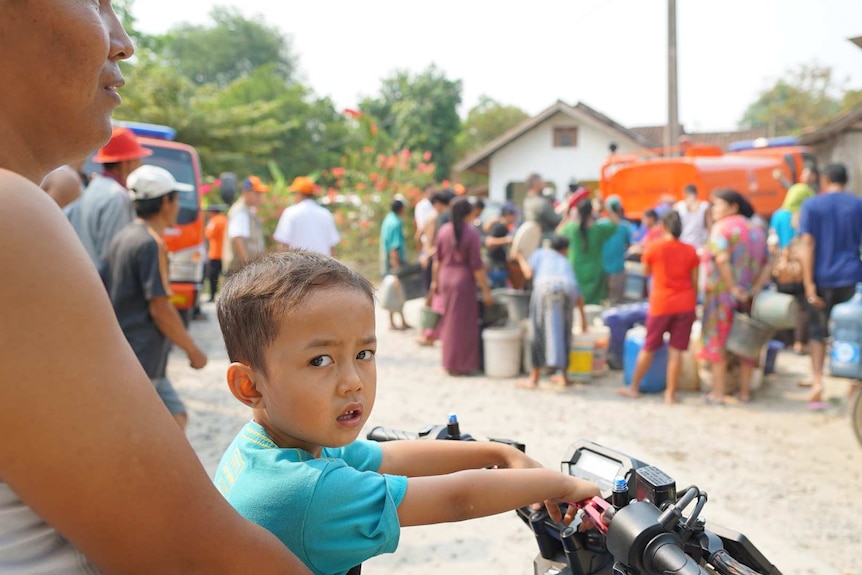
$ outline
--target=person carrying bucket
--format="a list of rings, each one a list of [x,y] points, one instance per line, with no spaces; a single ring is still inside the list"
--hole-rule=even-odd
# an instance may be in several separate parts
[[[706,276],[702,323],[702,347],[699,358],[712,364],[712,391],[704,397],[707,404],[720,404],[724,402],[725,384],[728,363],[726,349],[734,318],[734,314],[738,309],[747,307],[751,299],[770,280],[770,266],[766,265],[768,259],[765,231],[751,220],[754,210],[750,203],[738,192],[728,189],[721,189],[713,193],[711,210],[714,222],[701,256]],[[750,380],[758,360],[740,356],[740,384],[738,397],[741,402],[750,401]]]
[[[671,210],[664,213],[660,219],[663,236],[649,245],[642,256],[645,275],[652,275],[652,283],[649,300],[649,312],[646,323],[646,340],[638,356],[630,388],[618,389],[618,395],[635,398],[640,396],[640,384],[652,364],[655,353],[662,345],[664,333],[670,333],[665,394],[665,403],[671,404],[677,401],[676,394],[682,366],[682,354],[688,349],[692,326],[696,318],[696,303],[699,259],[694,247],[679,240],[682,230],[682,223],[678,212]]]
[[[569,384],[568,376],[569,352],[572,342],[573,313],[576,306],[579,312],[582,328],[586,333],[587,324],[583,298],[572,267],[567,257],[570,242],[565,236],[555,235],[551,238],[550,248],[537,248],[527,261],[521,253],[515,255],[526,280],[532,279],[533,287],[530,302],[530,320],[532,368],[528,380],[518,382],[518,387],[537,388],[542,367],[554,368],[556,372],[551,378],[560,388]]]

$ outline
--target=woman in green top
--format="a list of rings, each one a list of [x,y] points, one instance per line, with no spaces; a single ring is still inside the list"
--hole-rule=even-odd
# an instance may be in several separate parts
[[[610,219],[597,222],[592,221],[593,209],[591,200],[585,199],[579,202],[577,206],[579,222],[570,221],[563,226],[560,233],[568,238],[570,242],[568,257],[572,265],[586,304],[600,304],[606,297],[607,293],[602,262],[603,245],[615,233],[619,219],[610,213]]]

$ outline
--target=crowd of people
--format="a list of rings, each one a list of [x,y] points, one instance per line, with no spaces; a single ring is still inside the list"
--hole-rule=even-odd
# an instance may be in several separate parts
[[[591,192],[574,184],[560,203],[543,194],[544,182],[538,174],[528,176],[522,209],[507,202],[497,216],[479,221],[482,204],[457,196],[446,190],[430,190],[415,211],[420,260],[429,274],[430,291],[426,304],[442,316],[437,328],[425,330],[418,340],[423,346],[442,340],[444,370],[454,375],[478,372],[477,300],[493,302],[492,288],[530,286],[531,354],[533,369],[521,386],[535,387],[543,370],[549,371],[558,385],[566,385],[571,340],[573,311],[586,304],[612,306],[625,302],[626,263],[639,261],[641,273],[648,278],[643,296],[648,302],[646,340],[635,365],[631,385],[619,391],[622,396],[640,397],[640,386],[656,352],[666,341],[669,348],[665,395],[666,403],[676,403],[683,354],[689,349],[694,325],[699,319],[698,358],[711,369],[711,388],[704,400],[711,405],[725,402],[728,372],[739,373],[734,385],[736,398],[743,403],[752,400],[751,379],[759,360],[729,353],[726,346],[737,314],[750,314],[754,298],[768,286],[800,298],[793,350],[799,354],[811,350],[812,379],[799,384],[810,387],[809,408],[822,410],[824,347],[829,313],[834,305],[850,298],[855,283],[861,280],[859,198],[845,192],[846,167],[831,163],[820,177],[815,165],[805,167],[799,182],[789,187],[782,207],[768,222],[756,214],[750,202],[736,190],[718,189],[705,198],[694,185],[685,186],[682,199],[662,196],[655,207],[644,212],[639,226],[627,219],[621,200],[613,195],[601,201]],[[528,224],[536,227],[545,245],[530,258],[509,250],[517,231]],[[451,289],[440,290],[440,281],[460,285],[458,305]],[[559,257],[566,257],[568,266],[559,266]]]

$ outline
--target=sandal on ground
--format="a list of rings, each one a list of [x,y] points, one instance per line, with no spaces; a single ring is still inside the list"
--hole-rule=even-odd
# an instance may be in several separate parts
[[[709,394],[704,394],[704,400],[705,404],[715,406],[721,406],[725,404],[723,398],[716,398]]]

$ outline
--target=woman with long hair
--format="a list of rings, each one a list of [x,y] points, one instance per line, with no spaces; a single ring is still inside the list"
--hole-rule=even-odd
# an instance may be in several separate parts
[[[591,199],[582,199],[577,206],[577,221],[569,221],[561,227],[559,233],[569,239],[570,245],[568,255],[586,304],[600,304],[607,296],[607,284],[603,269],[603,246],[615,233],[621,217],[614,210],[608,214],[608,218],[597,222],[593,221],[593,207]]]
[[[728,360],[726,349],[726,342],[732,326],[735,312],[748,309],[751,300],[769,280],[768,254],[764,230],[750,218],[755,215],[751,204],[735,190],[723,189],[712,193],[712,210],[713,221],[709,237],[701,256],[701,262],[706,276],[702,323],[702,346],[699,357],[711,364],[712,390],[706,397],[706,402],[714,404],[723,403]],[[738,397],[743,402],[750,401],[750,381],[756,361],[740,357],[740,383]]]
[[[112,112],[121,101],[117,91],[124,83],[118,64],[135,51],[108,0],[0,0],[0,196],[0,265],[4,275],[0,287],[0,485],[0,574],[148,574],[309,573],[273,535],[241,518],[219,494],[179,427],[165,408],[122,333],[99,276],[60,208],[37,185],[48,172],[61,165],[77,162],[109,140]]]
[[[451,221],[440,227],[435,240],[435,257],[432,270],[431,295],[437,294],[441,296],[443,311],[439,329],[443,350],[442,367],[451,375],[466,375],[480,370],[480,345],[479,306],[477,295],[477,285],[481,290],[484,303],[490,306],[494,301],[489,287],[481,254],[481,237],[468,219],[473,208],[467,198],[459,197],[451,203]]]

